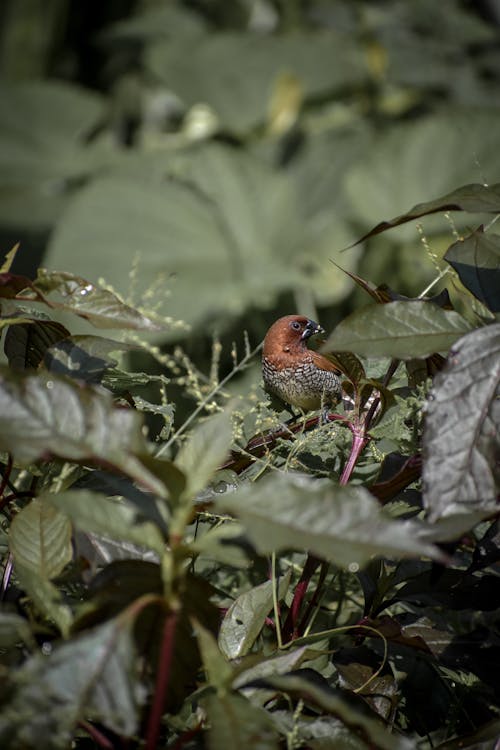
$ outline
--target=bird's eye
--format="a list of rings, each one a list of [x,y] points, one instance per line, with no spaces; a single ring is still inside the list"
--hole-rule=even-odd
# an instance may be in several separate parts
[[[301,326],[299,322],[298,321],[294,321],[291,323],[291,327],[295,330],[297,331],[301,329]]]

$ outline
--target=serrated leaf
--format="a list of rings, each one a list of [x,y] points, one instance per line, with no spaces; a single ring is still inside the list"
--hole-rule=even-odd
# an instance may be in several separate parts
[[[187,483],[184,492],[186,496],[195,497],[197,493],[203,489],[227,456],[232,442],[232,432],[230,416],[225,412],[214,416],[199,424],[187,441],[181,448],[176,458],[175,464],[186,476]]]
[[[33,571],[42,577],[48,580],[57,576],[72,559],[71,526],[67,517],[51,504],[45,502],[40,498],[35,498],[15,516],[10,527],[9,544],[15,563],[21,564],[26,570]]]
[[[432,520],[456,513],[486,509],[496,502],[500,484],[500,476],[497,463],[500,450],[500,324],[494,324],[472,332],[458,341],[453,348],[443,371],[437,375],[427,402],[423,439],[424,462],[423,471],[424,504]]]
[[[71,312],[87,320],[97,328],[112,328],[154,331],[161,331],[161,326],[134,308],[122,301],[115,293],[95,285],[83,278],[68,272],[47,271],[46,269],[39,269],[37,279],[32,284],[34,292],[46,295],[55,291],[62,296],[64,302],[46,301],[50,307],[67,312]]]
[[[208,734],[208,744],[209,750],[220,750],[224,748],[236,748],[240,750],[278,750],[280,745],[276,731],[273,726],[271,718],[265,710],[255,706],[242,695],[228,693],[221,695],[209,695],[203,700],[210,723]]]
[[[479,227],[475,232],[451,245],[444,257],[456,271],[465,287],[493,312],[500,312],[500,235],[484,232],[483,227]]]
[[[13,263],[20,246],[20,243],[16,243],[8,253],[6,253],[4,261],[0,267],[0,275],[10,272],[11,267]]]
[[[425,358],[436,352],[447,351],[454,342],[471,328],[470,324],[455,311],[444,310],[431,303],[423,301],[395,301],[382,305],[372,305],[355,312],[342,321],[334,330],[323,347],[327,351],[348,351],[370,357],[389,357],[401,359]]]
[[[316,556],[332,561],[341,566],[362,567],[373,555],[402,557],[429,556],[437,559],[442,557],[436,548],[415,538],[415,530],[411,525],[392,520],[385,515],[374,498],[361,486],[344,487],[335,485],[326,480],[314,480],[298,475],[288,474],[265,478],[255,485],[243,485],[230,496],[221,497],[215,504],[239,517],[259,552],[266,554],[285,549],[306,549]]]
[[[27,464],[40,458],[52,455],[75,461],[90,461],[115,467],[161,495],[166,495],[165,486],[142,464],[137,456],[148,452],[142,432],[142,417],[131,409],[115,407],[110,393],[87,386],[80,387],[67,380],[45,373],[34,375],[20,375],[16,378],[8,371],[0,369],[0,448],[12,452],[20,463]]]
[[[352,246],[359,244],[369,238],[387,230],[413,220],[433,213],[447,211],[465,211],[471,213],[500,213],[500,182],[494,185],[472,184],[466,185],[434,200],[418,204],[405,213],[390,220],[381,222],[355,242]]]
[[[116,361],[109,354],[121,351],[128,351],[139,348],[135,345],[125,342],[120,342],[98,336],[86,335],[69,336],[69,331],[67,337],[54,343],[44,353],[44,364],[49,371],[91,383],[100,383],[107,369],[116,366]]]
[[[248,653],[265,623],[265,619],[273,607],[273,592],[274,582],[269,580],[240,595],[231,605],[225,615],[220,628],[218,641],[220,649],[228,659],[234,659],[243,656]],[[290,568],[285,575],[280,578],[277,588],[277,596],[279,601],[283,599],[289,586],[292,571]]]
[[[136,659],[131,632],[131,616],[127,613],[55,648],[49,656],[38,654],[28,659],[20,669],[10,675],[9,696],[0,713],[0,741],[3,747],[21,747],[35,750],[42,747],[52,750],[64,750],[71,745],[74,729],[79,720],[85,718],[97,719],[105,726],[122,735],[130,736],[136,730],[140,695]]]
[[[122,541],[127,541],[156,551],[161,555],[164,551],[165,544],[161,533],[158,527],[150,521],[145,521],[138,518],[136,510],[125,501],[88,491],[71,490],[53,495],[48,494],[41,497],[44,501],[59,509],[62,514],[71,519],[77,528],[83,531],[91,532]]]

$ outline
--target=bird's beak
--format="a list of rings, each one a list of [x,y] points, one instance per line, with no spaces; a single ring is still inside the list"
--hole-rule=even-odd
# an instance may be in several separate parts
[[[325,333],[324,329],[317,323],[311,320],[308,320],[301,337],[302,340],[306,340],[313,335],[320,333]]]

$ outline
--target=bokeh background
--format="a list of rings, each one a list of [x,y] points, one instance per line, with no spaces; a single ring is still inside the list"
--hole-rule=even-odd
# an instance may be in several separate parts
[[[191,328],[173,326],[169,341],[186,340],[208,356],[211,347],[202,343],[216,331],[224,340],[246,327],[254,344],[277,315],[297,311],[318,316],[328,330],[365,297],[335,263],[378,284],[385,282],[402,294],[418,295],[440,270],[440,258],[456,234],[473,224],[470,216],[434,217],[389,232],[351,250],[344,249],[375,224],[469,182],[495,183],[500,179],[500,0],[119,0],[75,2],[68,0],[4,0],[0,9],[0,247],[5,253],[20,240],[16,270],[34,275],[39,264],[76,273],[93,281],[102,278],[132,302],[162,303],[163,312]]]

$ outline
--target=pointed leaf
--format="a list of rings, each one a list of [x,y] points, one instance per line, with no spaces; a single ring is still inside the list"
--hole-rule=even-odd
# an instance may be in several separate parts
[[[38,654],[28,659],[19,670],[11,674],[8,695],[0,714],[0,742],[3,747],[44,748],[48,750],[63,750],[72,744],[73,732],[78,721],[85,718],[96,719],[117,733],[130,736],[136,729],[140,695],[136,660],[131,633],[131,619],[128,613],[56,647],[48,656]]]
[[[465,287],[493,312],[500,312],[500,235],[489,233],[484,233],[483,226],[465,238],[451,245],[444,257],[456,271]]]
[[[231,681],[233,674],[233,668],[228,662],[226,658],[220,650],[215,637],[212,633],[193,618],[193,623],[200,650],[202,660],[206,675],[207,682],[216,688],[219,693],[223,693],[227,688]]]
[[[90,383],[97,383],[101,382],[106,371],[116,365],[116,360],[110,357],[111,353],[122,351],[130,351],[139,347],[130,343],[116,341],[98,336],[86,335],[69,336],[69,331],[67,337],[54,343],[45,351],[44,362],[47,369],[51,372],[57,373]]]
[[[269,580],[240,595],[229,608],[221,624],[219,635],[219,647],[228,659],[234,659],[247,654],[264,625],[266,617],[273,607],[273,590],[274,582]],[[277,595],[278,601],[282,600],[286,593],[290,582],[292,570],[290,568],[285,575],[279,579]]]
[[[16,561],[15,570],[15,574],[23,591],[27,594],[34,604],[39,613],[56,624],[63,637],[68,638],[73,619],[72,611],[68,605],[64,603],[63,598],[62,591],[55,585],[45,577],[32,568],[28,568]]]
[[[59,509],[61,514],[71,519],[77,528],[83,531],[92,532],[121,541],[127,541],[156,551],[161,555],[164,551],[164,541],[161,533],[157,526],[149,521],[145,521],[137,517],[137,512],[124,500],[108,497],[94,492],[73,490],[52,495],[48,494],[41,497],[44,501]]]
[[[471,213],[500,213],[500,182],[494,185],[472,184],[466,185],[434,200],[418,204],[405,213],[390,220],[381,222],[355,242],[351,247],[356,245],[375,235],[397,226],[429,214],[446,211],[465,211]]]
[[[50,300],[49,305],[54,308],[73,313],[87,320],[96,327],[157,331],[161,330],[161,326],[134,308],[123,302],[115,293],[94,285],[83,278],[67,272],[51,272],[44,269],[39,269],[37,278],[33,284],[34,291],[45,295],[56,291],[63,297],[63,302],[55,302]]]
[[[436,352],[445,351],[462,335],[470,330],[470,324],[455,311],[444,310],[429,302],[421,301],[395,301],[382,305],[372,305],[355,312],[342,321],[329,337],[323,348],[327,351],[348,351],[370,357],[390,357],[400,359],[424,358]]]
[[[445,369],[436,376],[433,389],[428,399],[423,439],[424,460],[423,473],[424,501],[432,520],[468,510],[489,509],[496,501],[500,486],[500,477],[497,466],[500,445],[500,324],[494,324],[472,332],[458,341],[450,353]]]
[[[42,498],[37,498],[32,501],[14,517],[11,525],[9,539],[10,548],[15,562],[49,580],[57,576],[72,559],[71,526],[67,517],[51,504],[44,502]]]
[[[185,475],[187,479],[185,494],[193,497],[206,486],[208,482],[227,456],[232,442],[232,431],[230,417],[225,411],[208,419],[199,425],[187,441],[181,448],[176,459],[176,465]]]
[[[13,453],[19,462],[26,464],[43,457],[56,456],[75,461],[89,461],[106,464],[119,469],[161,495],[165,495],[165,486],[144,467],[137,456],[148,451],[142,432],[142,417],[131,409],[115,407],[110,393],[88,387],[80,387],[64,379],[44,373],[13,378],[12,373],[0,369],[0,448]]]
[[[290,474],[269,477],[254,485],[243,485],[234,494],[220,498],[215,505],[239,516],[259,552],[266,554],[283,549],[306,549],[319,557],[356,570],[363,566],[373,555],[411,557],[424,555],[440,559],[440,552],[431,545],[415,538],[415,530],[411,524],[395,521],[387,517],[374,498],[362,487],[338,487],[326,480],[314,480]]]

